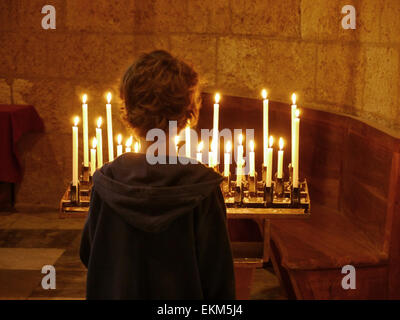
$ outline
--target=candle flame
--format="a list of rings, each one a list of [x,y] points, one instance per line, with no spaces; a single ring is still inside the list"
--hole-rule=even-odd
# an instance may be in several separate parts
[[[292,95],[292,104],[295,105],[296,103],[296,95],[294,92]]]
[[[92,141],[92,148],[95,149],[96,149],[97,145],[97,139],[94,137]]]
[[[267,97],[268,93],[266,89],[263,89],[261,95],[262,93],[262,96],[264,100],[268,98]]]
[[[226,145],[226,152],[230,153],[232,148],[232,146],[231,141],[228,141]]]
[[[204,143],[202,142],[204,141],[200,141],[199,145],[198,143],[198,148],[197,149],[199,153],[202,151]]]
[[[108,92],[107,95],[107,100],[108,104],[111,102],[112,96],[111,92]]]
[[[118,134],[117,139],[118,145],[121,145],[122,139],[122,135],[120,134]]]
[[[133,138],[132,137],[131,135],[127,140],[125,146],[129,148],[130,146],[131,148]]]
[[[282,150],[284,145],[284,141],[282,137],[279,139],[279,146],[280,150]]]
[[[102,124],[102,117],[99,117],[97,121],[97,127],[100,128]]]
[[[239,144],[242,145],[243,140],[243,136],[244,135],[240,134],[238,140],[239,140]]]
[[[79,120],[80,120],[78,116],[77,115],[74,119],[74,126],[77,126],[79,122]]]
[[[270,136],[269,139],[269,147],[272,148],[274,140],[273,136]]]
[[[87,94],[83,94],[82,99],[83,104],[86,104],[87,100]]]
[[[140,148],[140,144],[137,140],[134,145],[134,152],[137,153],[139,152]]]
[[[220,95],[221,94],[217,93],[215,95],[215,103],[218,104],[220,100]]]
[[[255,144],[253,140],[251,140],[249,144],[250,144],[250,151],[253,152],[254,152],[254,150]]]
[[[295,113],[295,117],[298,118],[299,118],[300,114],[300,110],[298,109],[296,109]]]

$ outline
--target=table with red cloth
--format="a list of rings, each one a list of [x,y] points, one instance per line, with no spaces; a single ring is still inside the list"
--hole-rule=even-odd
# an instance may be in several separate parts
[[[32,105],[0,105],[0,182],[4,182],[13,184],[22,182],[23,169],[18,155],[17,144],[20,139],[25,133],[32,132],[44,132],[44,125],[42,120]]]

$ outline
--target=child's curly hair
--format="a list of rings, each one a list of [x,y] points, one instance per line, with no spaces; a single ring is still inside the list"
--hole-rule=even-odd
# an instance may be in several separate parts
[[[193,128],[197,123],[201,103],[199,91],[199,79],[198,75],[194,69],[184,62],[174,57],[168,52],[160,50],[141,55],[138,60],[130,66],[123,77],[120,89],[121,98],[124,100],[123,114],[123,118],[132,128],[135,134],[142,138],[146,137],[147,132],[154,128],[158,128],[168,132],[169,121],[173,120],[177,121],[178,132],[182,129],[189,123]]]

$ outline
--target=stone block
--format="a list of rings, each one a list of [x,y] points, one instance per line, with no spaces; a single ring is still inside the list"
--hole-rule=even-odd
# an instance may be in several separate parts
[[[222,94],[230,94],[236,96],[259,97],[261,88],[269,85],[266,61],[266,41],[259,39],[252,39],[236,37],[223,37],[218,40],[217,59],[217,85]]]
[[[197,35],[190,35],[178,36],[171,36],[171,52],[178,57],[192,65],[199,74],[202,83],[204,87],[214,87],[215,85],[216,72],[215,68],[216,62],[216,38],[214,37]]]
[[[0,79],[0,104],[10,104],[11,102],[10,86],[8,84],[5,79]]]
[[[318,46],[318,63],[317,67],[315,99],[318,101],[323,101],[340,105],[345,105],[351,108],[356,107],[357,97],[362,95],[360,80],[363,75],[362,69],[363,61],[363,52],[361,47],[357,45],[347,44],[340,44],[332,43]],[[362,104],[358,104],[357,107],[360,108]],[[346,110],[349,114],[351,110]]]
[[[4,0],[0,1],[0,31],[15,31],[17,24],[17,10],[16,1],[14,0]]]
[[[138,33],[175,32],[182,32],[186,31],[187,11],[187,1],[183,0],[170,1],[168,0],[150,0],[148,1],[137,1],[135,5],[134,32]]]
[[[303,102],[313,100],[314,96],[314,89],[316,65],[315,66],[317,47],[312,43],[273,40],[268,41],[263,52],[266,72],[265,75],[266,79],[265,86],[269,89],[272,100],[276,100],[285,101],[290,103],[292,93],[297,92],[299,104]]]
[[[400,39],[399,35],[400,35],[400,1],[386,1],[382,3],[383,7],[380,22],[380,31],[381,33],[380,42],[389,43],[399,43]]]
[[[285,1],[267,0],[233,0],[231,4],[232,14],[232,32],[236,34],[244,34],[261,35],[293,38],[294,37],[300,37],[300,0],[289,0]]]
[[[365,72],[364,81],[365,81],[363,97],[363,113],[364,113],[392,122],[397,115],[399,107],[399,55],[397,49],[389,48],[371,47],[365,49]]]
[[[66,3],[66,7],[67,15],[66,22],[68,29],[72,30],[102,32],[125,32],[130,33],[134,31],[135,1],[131,0],[108,1],[108,0],[85,1],[75,0],[68,0]]]
[[[229,33],[231,25],[230,10],[229,1],[227,0],[218,1],[210,0],[192,0],[188,2],[188,11],[187,28],[189,32],[206,33]]]
[[[18,104],[31,104],[31,103],[27,101],[31,100],[29,98],[32,92],[33,83],[30,81],[23,79],[15,79],[12,83],[12,99],[13,103]]]
[[[0,43],[3,45],[0,45],[0,76],[3,77],[11,76],[15,72],[16,66],[16,55],[17,49],[16,42],[17,34],[13,32],[0,32]]]
[[[169,36],[167,36],[156,34],[149,34],[147,35],[135,35],[134,38],[135,44],[134,42],[135,52],[135,57],[143,53],[148,53],[155,50],[165,50],[169,51],[170,49],[170,41]]]
[[[369,42],[374,42],[379,41],[379,25],[382,2],[378,0],[364,1],[357,1],[353,4],[356,10],[356,30],[346,30],[342,28],[342,20],[345,15],[341,13],[343,6],[350,4],[345,0],[319,1],[317,5],[315,0],[303,0],[301,3],[301,33],[303,39],[320,40],[343,40]]]

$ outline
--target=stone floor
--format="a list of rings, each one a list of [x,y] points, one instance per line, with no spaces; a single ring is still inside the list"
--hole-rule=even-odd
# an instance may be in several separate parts
[[[0,299],[84,299],[85,293],[86,269],[81,263],[79,257],[79,248],[81,232],[84,222],[83,218],[69,219],[59,219],[56,212],[46,213],[0,213]],[[256,271],[252,288],[252,299],[285,299],[272,268],[267,267]],[[43,265],[53,265],[56,270],[56,290],[44,290],[41,285],[42,275],[41,270]]]

